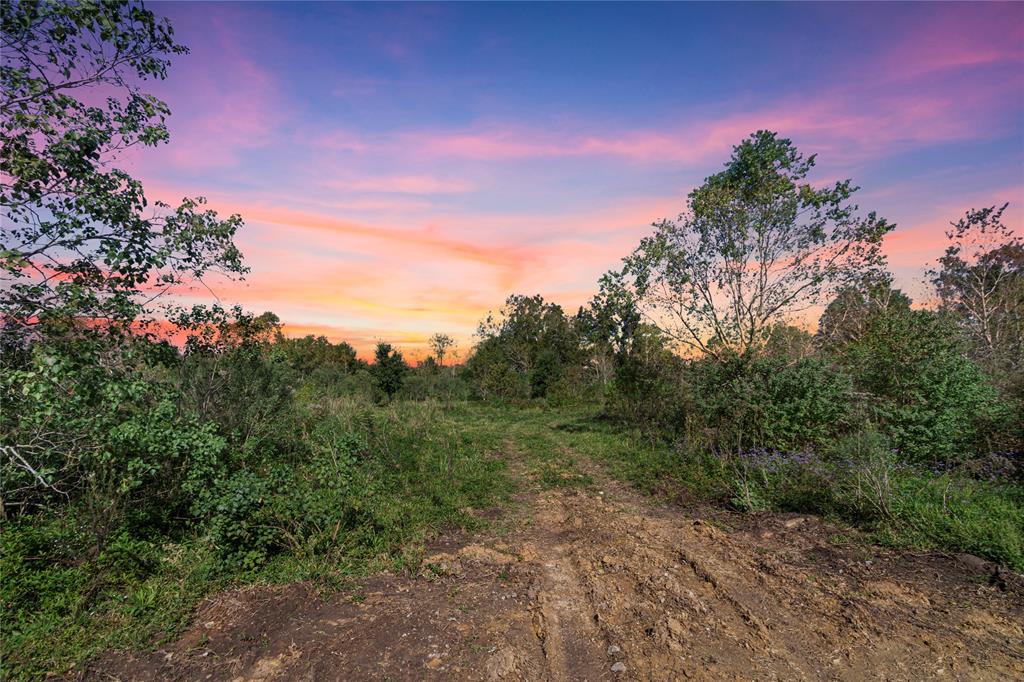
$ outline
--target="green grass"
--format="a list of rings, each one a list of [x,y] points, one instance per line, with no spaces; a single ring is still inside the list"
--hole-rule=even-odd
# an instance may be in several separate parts
[[[473,531],[483,523],[470,511],[505,504],[514,488],[504,460],[493,455],[501,441],[463,430],[436,403],[401,402],[377,408],[355,400],[331,400],[326,408],[349,429],[369,428],[370,453],[355,470],[349,502],[352,509],[346,529],[327,543],[322,536],[280,551],[258,568],[246,570],[225,563],[202,538],[191,534],[129,542],[124,548],[90,559],[83,547],[83,530],[70,522],[71,514],[3,526],[0,565],[0,599],[3,603],[2,654],[4,679],[34,679],[49,673],[58,674],[104,650],[114,648],[140,649],[159,644],[177,635],[187,624],[196,605],[204,596],[233,586],[310,580],[327,589],[353,586],[357,578],[382,569],[399,571],[418,568],[425,540],[452,527]]]
[[[907,469],[893,472],[889,517],[867,518],[839,491],[832,489],[818,477],[802,476],[785,486],[761,491],[766,509],[821,514],[840,526],[860,526],[874,541],[894,547],[972,553],[1006,565],[1017,571],[1024,571],[1024,487],[1010,483],[997,483]],[[646,438],[638,431],[601,419],[595,406],[563,408],[518,407],[462,402],[449,412],[462,429],[496,441],[503,439],[530,456],[531,466],[540,470],[542,483],[550,486],[573,480],[574,459],[588,455],[602,464],[609,474],[650,494],[727,505],[736,493],[736,471],[721,459],[702,452],[686,452]]]
[[[470,511],[508,504],[517,484],[510,458],[541,488],[592,487],[584,457],[600,464],[610,475],[652,494],[725,504],[735,495],[735,470],[714,456],[679,450],[599,418],[597,407],[515,407],[469,402],[397,402],[380,408],[354,398],[320,398],[318,409],[341,429],[368,432],[369,453],[356,469],[348,504],[353,509],[344,531],[326,540],[322,534],[279,551],[255,570],[227,566],[203,538],[187,532],[175,538],[127,539],[99,557],[82,560],[82,531],[66,516],[5,524],[1,534],[0,597],[3,601],[2,652],[5,679],[20,680],[62,673],[101,651],[113,648],[142,649],[170,640],[186,626],[197,603],[213,592],[245,584],[308,580],[327,589],[354,588],[359,577],[382,569],[409,570],[418,568],[425,540],[451,528],[478,530],[483,523]],[[848,542],[842,525],[859,523],[877,540],[890,545],[972,552],[1024,571],[1024,493],[1020,487],[906,471],[894,478],[891,518],[862,519],[833,491],[816,489],[810,478],[806,490],[766,491],[768,508],[824,513],[841,525],[831,542]]]

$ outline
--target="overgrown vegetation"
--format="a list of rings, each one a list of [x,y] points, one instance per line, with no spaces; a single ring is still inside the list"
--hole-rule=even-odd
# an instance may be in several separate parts
[[[434,354],[413,368],[389,343],[378,344],[373,364],[358,359],[352,346],[319,337],[285,339],[277,316],[214,306],[185,309],[155,305],[172,285],[216,271],[239,277],[247,271],[233,240],[241,218],[222,220],[195,199],[148,214],[141,185],[115,166],[119,149],[166,142],[166,106],[138,89],[147,77],[164,77],[171,55],[182,53],[168,25],[135,4],[3,2],[4,55],[2,315],[2,578],[4,675],[16,679],[67,670],[68,664],[109,647],[150,645],[181,627],[198,599],[216,589],[251,581],[315,579],[331,585],[382,567],[415,567],[417,546],[444,526],[475,527],[473,510],[499,505],[513,488],[497,449],[527,450],[542,486],[587,485],[575,458],[596,456],[615,474],[653,492],[669,489],[746,511],[787,510],[817,513],[870,529],[881,542],[976,553],[1024,571],[1024,244],[1002,222],[1003,208],[973,210],[952,226],[950,248],[930,274],[941,304],[934,310],[916,307],[893,286],[878,246],[891,224],[854,206],[849,180],[821,190],[809,183],[815,162],[773,133],[759,132],[739,144],[725,168],[692,193],[683,216],[660,224],[575,316],[539,296],[514,295],[480,324],[476,345],[463,365],[453,364],[454,338],[438,333],[429,340]],[[75,95],[92,86],[119,94],[98,107]],[[794,325],[813,304],[824,310],[815,334]]]

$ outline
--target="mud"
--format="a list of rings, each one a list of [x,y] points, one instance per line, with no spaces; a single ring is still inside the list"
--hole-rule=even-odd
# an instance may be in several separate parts
[[[202,605],[188,631],[174,643],[143,654],[109,652],[78,675],[87,680],[385,680],[428,679],[507,680],[1001,680],[1024,679],[1024,589],[1019,578],[976,558],[889,552],[855,540],[838,543],[839,531],[813,517],[792,515],[741,516],[656,503],[604,477],[599,470],[588,470],[594,487],[540,491],[528,483],[502,534],[448,538],[429,552],[418,576],[378,575],[354,593],[319,595],[306,585],[254,588],[219,595]]]

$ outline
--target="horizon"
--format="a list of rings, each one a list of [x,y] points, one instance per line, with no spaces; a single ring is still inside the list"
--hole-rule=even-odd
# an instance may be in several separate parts
[[[945,250],[945,229],[968,209],[1010,202],[1006,222],[1020,230],[1024,216],[1024,6],[1009,4],[568,5],[265,3],[157,3],[151,9],[169,18],[191,54],[175,58],[167,79],[145,88],[170,104],[170,144],[123,156],[123,166],[143,181],[149,198],[174,202],[187,195],[204,195],[221,214],[240,213],[246,224],[236,239],[252,270],[244,282],[210,281],[221,301],[278,313],[289,335],[319,334],[352,344],[364,359],[378,340],[391,343],[414,359],[422,357],[428,335],[443,331],[457,338],[462,359],[479,320],[512,293],[540,294],[572,313],[596,291],[597,278],[630,252],[656,221],[684,211],[686,192],[723,166],[735,144],[757,129],[773,129],[819,160],[812,182],[852,178],[862,212],[874,211],[898,225],[884,245],[897,285],[922,304],[924,270]]]

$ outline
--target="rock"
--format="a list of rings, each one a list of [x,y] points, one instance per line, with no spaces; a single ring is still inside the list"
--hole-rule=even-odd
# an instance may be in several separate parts
[[[667,620],[667,628],[673,637],[680,638],[684,635],[685,631],[683,624],[675,618],[669,617]]]
[[[612,655],[621,651],[620,647],[616,645],[610,645],[607,650],[607,655]]]
[[[513,679],[520,677],[519,663],[516,653],[512,650],[505,649],[494,653],[488,660],[486,664],[486,671],[489,680],[500,680],[508,678]]]
[[[622,662],[617,662],[611,666],[611,671],[616,673],[620,673],[626,671],[626,665]]]
[[[809,520],[804,517],[796,517],[787,520],[783,523],[784,527],[788,529],[792,529],[804,524]]]
[[[991,572],[991,563],[982,558],[968,553],[961,553],[956,555],[956,557],[960,563],[978,572]]]

